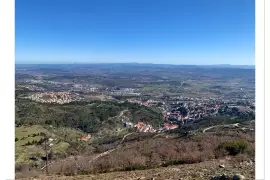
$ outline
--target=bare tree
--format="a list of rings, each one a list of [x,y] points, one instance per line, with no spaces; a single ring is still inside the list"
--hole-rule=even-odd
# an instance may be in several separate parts
[[[49,150],[48,143],[48,138],[46,138],[44,146],[45,146],[44,150],[45,148],[46,160],[46,174],[48,175],[49,174],[48,169],[48,148]]]
[[[48,176],[49,173],[48,168],[49,154],[49,148],[50,150],[49,144],[49,140],[48,136],[44,133],[42,133],[42,135],[44,139],[43,145],[44,147],[45,154],[46,158],[45,156],[45,163],[46,173]]]

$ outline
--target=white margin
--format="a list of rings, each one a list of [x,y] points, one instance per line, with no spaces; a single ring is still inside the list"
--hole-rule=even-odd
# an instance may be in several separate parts
[[[1,142],[0,154],[1,152],[0,175],[0,179],[7,180],[14,179],[14,173],[15,169],[14,164],[14,155],[15,151],[14,148],[15,144],[14,131],[15,131],[14,124],[15,111],[14,104],[15,103],[14,98],[14,85],[15,81],[14,64],[14,47],[15,49],[14,43],[15,43],[14,39],[15,35],[14,24],[15,15],[14,11],[15,7],[15,0],[0,0],[0,21],[1,25],[0,32],[0,49],[1,61],[0,80],[1,86],[0,90],[1,98],[0,108],[1,120],[1,128],[0,132]]]
[[[2,162],[0,164],[0,179],[14,179],[14,105],[14,65],[15,47],[14,34],[15,0],[0,0],[0,21],[1,25],[0,32],[0,51],[2,66],[0,77],[1,86],[0,91],[2,97],[0,105],[1,117],[1,122],[2,120],[0,135],[3,141],[0,150],[2,158]],[[269,92],[270,88],[266,81],[264,81],[264,66],[265,65],[270,68],[266,60],[264,64],[264,1],[262,0],[256,0],[256,50],[255,54],[256,60],[256,179],[270,179],[267,172],[264,177],[264,158],[269,160],[269,156],[266,152],[270,152],[268,147],[265,143],[266,151],[264,149],[265,135],[270,132],[264,130],[270,122],[264,120],[264,98],[269,99],[270,95],[267,95],[265,92]],[[270,32],[269,24],[266,23],[265,32]],[[270,9],[268,0],[265,0],[266,7],[265,9]],[[270,73],[270,70],[265,72],[265,77],[269,77]],[[265,59],[268,59],[270,58],[269,53],[265,55]],[[269,114],[265,114],[266,119],[270,120]],[[266,11],[266,17],[269,17],[269,11]],[[270,49],[268,42],[265,46]],[[266,82],[265,86],[266,88],[264,92],[264,83]],[[269,107],[269,101],[265,103]],[[270,39],[266,34],[265,38]]]
[[[270,136],[269,134],[270,132],[268,129],[270,124],[269,119],[270,121],[270,116],[269,112],[270,108],[270,93],[269,95],[270,89],[270,78],[269,80],[270,74],[270,64],[269,60],[270,56],[269,52],[270,48],[269,43],[270,45],[270,39],[269,41],[270,34],[269,36],[270,28],[270,20],[269,18],[270,14],[269,9],[270,11],[270,0],[265,0],[265,135],[264,133],[265,141],[265,171],[266,169],[265,175],[265,179],[270,179],[269,163],[270,157],[270,152],[269,139],[265,138]],[[259,128],[258,131],[260,131]]]
[[[255,54],[256,68],[255,72],[256,82],[256,116],[255,120],[256,132],[256,137],[255,141],[256,147],[255,153],[256,161],[256,179],[265,179],[265,168],[264,164],[265,162],[264,158],[265,152],[264,145],[265,139],[264,134],[265,130],[264,107],[264,92],[265,94],[264,85],[264,30],[264,0],[256,0],[255,7],[255,15],[256,13],[255,20]]]

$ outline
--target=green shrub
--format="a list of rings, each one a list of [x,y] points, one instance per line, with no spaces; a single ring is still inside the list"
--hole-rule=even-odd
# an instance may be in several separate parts
[[[249,143],[245,140],[234,140],[232,141],[226,141],[220,144],[217,148],[217,150],[226,150],[229,154],[234,156],[240,153],[243,153],[246,148],[247,150],[248,144]]]
[[[128,166],[124,167],[123,171],[128,171],[141,170],[147,169],[147,167],[142,165],[135,164],[135,165]]]
[[[165,167],[173,165],[184,164],[184,161],[182,160],[171,160],[169,161],[168,161],[162,164],[162,167]]]

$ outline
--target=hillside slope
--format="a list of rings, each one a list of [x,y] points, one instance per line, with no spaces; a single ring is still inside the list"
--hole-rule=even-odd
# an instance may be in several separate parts
[[[44,176],[33,178],[31,179],[42,180],[57,180],[55,179],[64,180],[110,180],[171,180],[204,180],[218,178],[222,179],[221,176],[225,174],[230,178],[237,174],[241,174],[248,180],[255,179],[255,163],[251,161],[240,162],[236,158],[227,158],[209,161],[193,164],[180,165],[167,167],[163,167],[154,169],[142,170],[123,172],[117,172],[98,174],[85,175],[69,176]],[[219,165],[224,165],[224,168],[220,168]],[[20,179],[24,180],[24,178]]]
[[[126,102],[123,103],[108,101],[75,102],[67,104],[62,105],[54,104],[45,104],[39,103],[24,99],[17,99],[16,103],[15,112],[15,123],[17,126],[29,124],[28,125],[38,124],[41,125],[52,125],[58,127],[64,127],[76,128],[80,129],[85,132],[93,133],[97,133],[101,131],[106,132],[111,131],[109,130],[115,131],[119,128],[123,128],[123,124],[122,120],[124,115],[128,121],[134,124],[138,123],[138,121],[142,120],[147,123],[152,125],[153,127],[157,127],[162,124],[163,120],[162,118],[162,114],[148,107],[138,105]],[[120,114],[124,112],[124,114]]]

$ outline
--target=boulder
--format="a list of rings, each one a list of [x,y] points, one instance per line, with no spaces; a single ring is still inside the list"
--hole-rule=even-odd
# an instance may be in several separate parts
[[[218,166],[221,168],[225,168],[225,166],[226,165],[222,164]]]
[[[244,180],[246,178],[244,176],[240,174],[237,174],[233,176],[233,180]]]
[[[210,179],[213,180],[230,180],[230,177],[228,175],[224,174],[222,175],[214,176]]]

